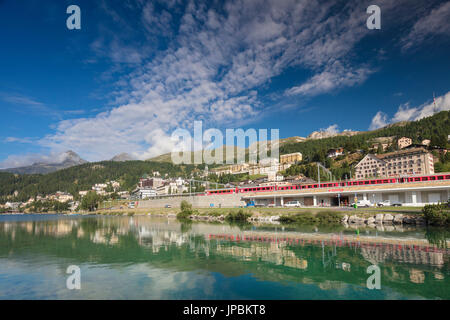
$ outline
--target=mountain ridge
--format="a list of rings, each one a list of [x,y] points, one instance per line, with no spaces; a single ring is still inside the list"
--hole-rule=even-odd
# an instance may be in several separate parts
[[[31,165],[19,167],[2,169],[0,171],[13,173],[16,174],[45,174],[71,167],[89,162],[80,157],[78,154],[71,150],[69,150],[56,156],[59,160],[55,162],[36,162]]]
[[[114,157],[109,160],[112,161],[119,161],[117,162],[129,161],[136,160],[135,158],[128,153],[127,153],[124,152],[119,154],[114,156]]]

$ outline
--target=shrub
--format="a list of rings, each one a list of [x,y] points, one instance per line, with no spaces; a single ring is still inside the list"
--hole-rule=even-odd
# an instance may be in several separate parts
[[[320,211],[322,212],[317,213],[316,216],[320,223],[340,223],[340,222],[342,218],[342,214],[335,212],[331,211],[327,212]]]
[[[290,215],[282,215],[280,218],[280,222],[285,223],[292,223],[296,222],[296,218],[294,216]]]
[[[186,211],[182,211],[178,213],[177,216],[178,219],[188,219],[191,214],[191,212]]]
[[[437,204],[435,205],[426,205],[422,210],[423,215],[424,213],[424,217],[428,224],[441,226],[448,225],[450,224],[450,212],[448,211],[447,204]]]
[[[320,211],[315,215],[310,212],[306,212],[293,215],[284,215],[280,217],[280,222],[287,223],[298,223],[302,224],[321,223],[319,224],[326,223],[340,223],[341,219],[341,213],[331,211],[327,212]]]
[[[296,222],[299,223],[303,223],[305,224],[310,223],[314,223],[319,221],[317,219],[312,213],[308,212],[304,212],[306,213],[302,213],[295,215]]]
[[[192,209],[192,204],[191,204],[185,200],[183,200],[180,205],[180,207],[181,211],[177,214],[177,218],[180,219],[188,219],[190,215],[197,213],[196,211]]]
[[[183,200],[180,205],[181,211],[184,212],[192,211],[192,203],[191,205],[188,201],[184,200]]]
[[[247,212],[244,212],[241,208],[240,210],[236,212],[232,212],[228,213],[225,219],[229,221],[247,221],[248,218],[251,217],[251,214]]]

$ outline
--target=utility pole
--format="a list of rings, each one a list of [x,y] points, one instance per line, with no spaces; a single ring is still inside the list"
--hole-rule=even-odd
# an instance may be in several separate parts
[[[318,183],[320,188],[320,172],[319,163],[317,163],[318,178]]]

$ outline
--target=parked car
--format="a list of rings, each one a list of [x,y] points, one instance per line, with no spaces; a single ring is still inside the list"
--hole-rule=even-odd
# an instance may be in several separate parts
[[[266,206],[268,207],[275,207],[275,204],[273,203],[271,203]]]
[[[171,205],[167,204],[166,203],[165,208],[171,208]]]
[[[300,207],[301,205],[300,201],[296,200],[297,201],[289,201],[284,204],[285,207]]]
[[[358,200],[356,203],[357,207],[370,207],[375,205],[373,204],[368,200]],[[349,206],[354,207],[355,203],[353,203]]]
[[[392,202],[389,200],[385,200],[380,202],[379,203],[378,201],[377,206],[381,207],[386,206],[401,206],[403,205],[399,202]]]

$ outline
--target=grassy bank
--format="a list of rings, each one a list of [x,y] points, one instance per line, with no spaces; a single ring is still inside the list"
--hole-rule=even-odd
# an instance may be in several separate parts
[[[340,224],[344,214],[343,212],[331,211],[321,211],[316,213],[308,212],[303,212],[295,214],[287,215],[282,215],[280,218],[280,222],[285,223],[312,224]]]
[[[219,216],[237,212],[241,209],[254,215],[268,216],[279,215],[294,215],[300,213],[309,213],[316,214],[320,212],[335,212],[349,215],[356,214],[361,215],[368,214],[372,215],[378,213],[389,213],[394,214],[398,213],[407,214],[421,214],[421,208],[413,207],[405,207],[369,208],[359,208],[357,209],[349,208],[273,208],[193,208],[199,215]],[[176,214],[181,211],[179,207],[175,207],[173,208],[138,208],[130,209],[126,208],[122,209],[99,209],[92,213],[97,214],[108,214],[111,212],[135,212],[136,214],[149,215],[161,215]]]

